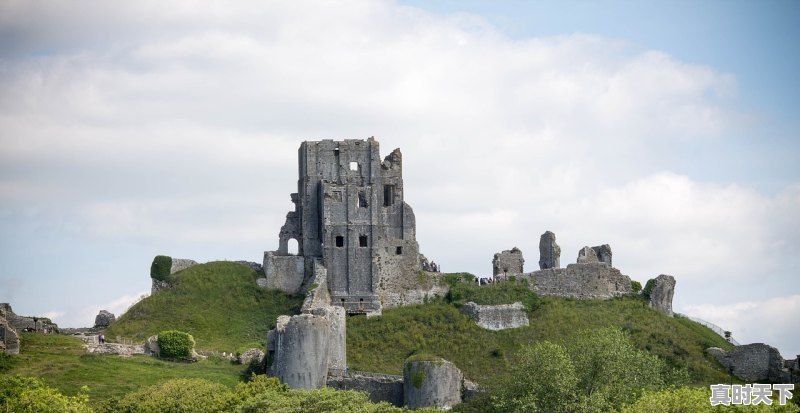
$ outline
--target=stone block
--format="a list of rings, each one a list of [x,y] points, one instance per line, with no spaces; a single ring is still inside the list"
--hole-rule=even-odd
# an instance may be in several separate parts
[[[500,330],[516,328],[529,325],[529,320],[524,307],[520,301],[512,304],[498,305],[479,305],[473,302],[468,302],[461,307],[461,312],[467,315],[479,326],[483,328],[496,331]]]
[[[413,409],[430,407],[444,409],[449,409],[461,403],[462,399],[463,374],[452,362],[441,359],[425,360],[406,361],[404,368],[404,395],[406,407]]]

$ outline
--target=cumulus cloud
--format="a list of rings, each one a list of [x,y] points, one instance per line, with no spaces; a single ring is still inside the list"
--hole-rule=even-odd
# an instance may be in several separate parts
[[[526,253],[528,271],[537,268],[539,234],[554,230],[563,249],[562,264],[572,262],[581,246],[611,243],[616,266],[640,282],[664,272],[678,277],[676,304],[768,297],[798,269],[788,258],[800,232],[794,211],[800,209],[800,184],[769,195],[737,182],[708,181],[703,165],[722,155],[713,148],[736,145],[728,136],[740,127],[742,115],[733,110],[738,86],[734,76],[705,65],[684,62],[662,51],[633,49],[624,41],[585,34],[513,40],[480,17],[467,14],[436,15],[389,1],[234,3],[141,2],[118,4],[90,0],[68,4],[33,1],[1,3],[0,33],[0,219],[25,216],[57,222],[55,234],[96,241],[125,240],[185,251],[201,243],[227,250],[258,251],[273,248],[297,181],[297,145],[303,140],[377,137],[384,153],[399,146],[404,152],[405,196],[417,213],[418,237],[423,252],[446,269],[488,273],[493,253],[517,245]],[[731,164],[746,164],[747,146],[726,154]],[[94,306],[80,315],[88,323],[101,308]]]
[[[704,304],[687,305],[681,310],[689,314],[712,322],[733,333],[733,337],[742,344],[758,342],[766,343],[779,348],[784,358],[793,358],[800,354],[800,334],[795,327],[800,325],[800,295],[792,295],[776,297],[761,301],[745,301],[722,305]]]

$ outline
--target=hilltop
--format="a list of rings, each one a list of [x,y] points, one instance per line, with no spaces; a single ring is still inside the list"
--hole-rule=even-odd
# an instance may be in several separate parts
[[[234,352],[254,347],[263,349],[267,330],[274,327],[277,317],[282,314],[298,314],[303,297],[288,295],[275,290],[266,290],[257,286],[256,279],[260,276],[254,269],[240,263],[220,261],[192,266],[169,276],[170,288],[163,289],[145,298],[134,305],[104,332],[108,340],[122,339],[141,342],[161,331],[175,329],[187,332],[194,336],[199,350],[210,350]]]

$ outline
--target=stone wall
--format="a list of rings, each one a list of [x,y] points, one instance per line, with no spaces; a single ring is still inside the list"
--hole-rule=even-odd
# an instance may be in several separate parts
[[[554,233],[550,231],[547,231],[540,236],[539,250],[540,256],[539,264],[541,269],[560,268],[560,257],[561,251],[560,247],[556,242],[556,238]]]
[[[748,382],[791,382],[793,376],[784,366],[785,362],[777,349],[763,343],[755,343],[738,346],[727,352],[719,348],[713,347],[705,350],[710,354],[727,369],[733,368],[732,373],[741,379]]]
[[[199,264],[195,261],[190,259],[180,259],[172,258],[172,264],[170,270],[170,274],[174,274],[178,272],[186,269],[190,267]]]
[[[524,259],[521,250],[514,246],[511,250],[506,250],[495,254],[492,262],[493,266],[493,277],[506,277],[523,273]]]
[[[300,292],[305,278],[305,258],[301,256],[291,255],[285,255],[275,252],[268,251],[264,253],[264,261],[263,265],[266,281],[266,288],[273,289],[277,289],[288,294],[296,294]]]
[[[389,375],[377,373],[350,371],[349,370],[330,370],[327,382],[327,386],[338,390],[355,390],[365,392],[369,395],[369,399],[375,403],[383,401],[387,402],[399,407],[404,406],[403,380],[402,376]]]
[[[534,291],[541,295],[575,298],[580,299],[606,299],[631,293],[631,281],[629,277],[623,274],[619,270],[604,263],[595,262],[583,264],[571,264],[564,268],[552,268],[525,274],[519,278],[528,280]],[[594,252],[590,247],[588,251]]]
[[[423,360],[407,361],[404,366],[404,397],[406,407],[413,409],[431,407],[449,409],[461,403],[464,378],[460,370],[453,363],[439,358],[438,360]]]
[[[55,331],[59,331],[57,324],[52,322],[49,318],[37,317],[35,322],[33,316],[21,316],[14,313],[9,303],[0,303],[0,314],[4,314],[8,324],[14,330],[18,332],[25,331],[26,329],[42,331],[44,328],[51,332]]]
[[[652,288],[649,292],[649,306],[661,312],[670,317],[673,316],[672,304],[675,286],[677,284],[673,276],[662,274],[652,280]]]
[[[378,295],[384,308],[391,308],[409,305],[421,304],[431,299],[446,296],[449,290],[449,286],[444,282],[442,273],[436,273],[418,270],[413,277],[405,276],[401,272],[390,274],[386,272],[379,282]]]
[[[12,355],[16,355],[19,354],[20,346],[19,336],[15,330],[9,323],[4,312],[0,309],[0,352]]]
[[[468,302],[461,307],[461,312],[467,315],[481,327],[487,329],[496,331],[500,330],[516,328],[529,325],[529,320],[524,307],[520,301],[512,304],[498,305],[479,305],[473,302]]]

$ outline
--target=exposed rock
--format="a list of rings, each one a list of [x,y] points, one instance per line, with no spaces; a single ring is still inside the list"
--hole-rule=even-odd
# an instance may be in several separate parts
[[[560,258],[561,250],[556,242],[556,238],[554,233],[550,231],[546,231],[540,238],[539,249],[540,257],[539,264],[541,269],[560,268]]]
[[[88,353],[95,354],[107,354],[124,356],[141,355],[145,354],[144,345],[127,345],[115,343],[105,343],[103,344],[87,344],[86,347]]]
[[[154,335],[149,337],[145,342],[143,349],[145,354],[156,358],[160,357],[160,348],[158,342],[158,335]]]
[[[597,254],[593,248],[586,246],[579,251],[577,262],[579,264],[585,264],[598,263],[599,261]]]
[[[653,286],[650,292],[649,306],[671,317],[673,316],[672,305],[673,298],[676,281],[673,276],[661,274],[652,281],[654,281]]]
[[[151,284],[151,294],[154,294],[159,291],[165,289],[169,288],[170,286],[169,282],[165,281],[158,280],[153,278],[151,278],[152,283]]]
[[[115,321],[115,315],[105,310],[101,310],[98,314],[95,319],[94,328],[102,327],[108,327],[111,323]]]
[[[571,264],[564,268],[552,268],[533,272],[518,278],[528,280],[530,286],[537,294],[549,296],[566,297],[580,299],[607,299],[631,293],[631,281],[629,277],[623,274],[617,269],[603,263],[596,262],[583,264]],[[593,251],[590,247],[589,251]]]
[[[449,409],[461,403],[462,399],[463,374],[453,363],[440,359],[435,360],[406,361],[404,368],[404,396],[406,406],[411,409],[431,407]]]
[[[199,264],[195,261],[190,259],[180,259],[172,258],[172,264],[170,270],[170,274],[174,274],[178,272],[186,269],[190,267]]]
[[[529,321],[524,307],[521,302],[516,302],[512,304],[498,305],[479,305],[473,302],[468,302],[461,307],[461,312],[467,315],[481,327],[491,330],[500,330],[516,328],[529,325]]]
[[[609,264],[607,265],[612,265],[612,252],[610,247],[607,243],[600,246],[596,246],[592,247],[596,254],[599,262],[603,262]]]
[[[251,348],[240,354],[237,360],[239,364],[247,365],[253,362],[262,363],[266,354],[262,350],[254,348]]]
[[[713,347],[705,350],[710,354],[727,369],[732,369],[732,373],[746,382],[791,382],[792,376],[788,370],[784,370],[784,360],[777,349],[763,343],[755,343],[738,346],[727,352],[719,348]]]
[[[505,250],[494,255],[493,262],[493,275],[496,277],[505,277],[524,273],[523,272],[524,260],[521,250],[514,246],[511,250]]]

